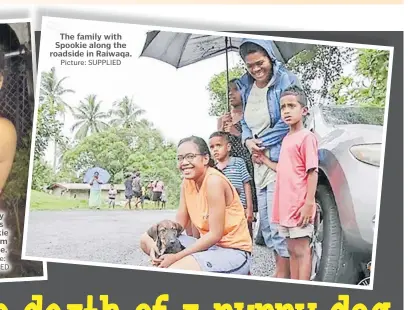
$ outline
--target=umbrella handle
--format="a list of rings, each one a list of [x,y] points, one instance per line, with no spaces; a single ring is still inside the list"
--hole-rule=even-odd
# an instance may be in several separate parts
[[[226,60],[226,83],[227,87],[226,88],[227,108],[227,112],[230,112],[229,95],[229,71],[228,54],[228,37],[225,37],[225,42]]]

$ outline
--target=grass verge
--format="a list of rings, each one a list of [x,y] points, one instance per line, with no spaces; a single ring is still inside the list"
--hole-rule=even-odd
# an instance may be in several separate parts
[[[43,192],[32,190],[31,192],[30,211],[41,211],[48,210],[46,211],[82,210],[89,210],[88,200],[84,199],[72,198],[61,196],[51,195]],[[153,202],[149,201],[145,201],[143,208],[145,210],[157,210]],[[124,201],[117,201],[116,205],[114,210],[122,210],[124,209]],[[100,209],[105,210],[113,210],[112,208],[109,209],[108,202],[104,200]],[[166,204],[166,209],[176,209],[176,206]],[[136,210],[133,202],[132,204],[132,210]],[[125,209],[129,210],[128,207]]]

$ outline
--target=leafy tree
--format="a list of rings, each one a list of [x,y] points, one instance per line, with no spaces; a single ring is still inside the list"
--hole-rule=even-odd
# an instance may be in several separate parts
[[[108,114],[101,111],[101,102],[96,100],[96,95],[93,94],[86,96],[85,101],[80,101],[80,106],[73,109],[73,115],[77,121],[72,127],[71,130],[73,133],[76,129],[75,139],[82,139],[91,133],[101,132],[109,127],[109,125],[103,121],[108,118]]]
[[[34,155],[36,159],[40,159],[44,155],[50,141],[56,141],[57,143],[61,142],[62,138],[60,134],[62,129],[62,122],[56,119],[56,113],[54,109],[54,113],[49,102],[40,102],[38,110],[37,123],[37,127],[35,147],[35,151]]]
[[[42,72],[41,76],[40,93],[39,97],[40,101],[40,104],[37,129],[38,127],[36,147],[36,155],[38,159],[48,147],[48,143],[52,137],[54,144],[54,161],[53,166],[54,172],[56,171],[57,159],[57,151],[61,136],[59,135],[62,125],[57,119],[57,115],[62,116],[64,123],[66,110],[72,111],[71,107],[63,100],[63,96],[68,93],[74,93],[74,90],[65,88],[62,83],[68,78],[64,77],[59,80],[53,66],[49,72]]]
[[[75,148],[67,151],[64,155],[64,160],[63,160],[65,168],[68,166],[70,171],[75,171],[82,176],[83,176],[86,170],[96,166],[104,168],[112,175],[114,175],[123,169],[123,164],[131,153],[130,149],[125,140],[121,138],[121,130],[113,127],[101,132],[97,132],[82,139]]]
[[[113,109],[109,110],[109,115],[114,117],[110,122],[111,125],[120,127],[129,128],[137,126],[139,122],[138,118],[144,114],[145,110],[142,109],[134,103],[133,98],[130,98],[126,96],[119,101],[118,101],[113,104]]]
[[[49,167],[47,163],[40,159],[36,159],[35,158],[33,167],[32,184],[32,189],[40,191],[42,191],[55,180],[55,176],[51,167]]]
[[[174,145],[168,146],[162,146],[157,147],[152,153],[145,152],[141,153],[133,153],[129,158],[127,164],[128,167],[134,167],[141,172],[141,175],[144,185],[147,185],[149,181],[160,179],[165,183],[165,188],[169,203],[174,206],[178,206],[181,180],[181,177],[177,167],[175,159],[176,157],[176,148]]]
[[[226,70],[222,72],[213,76],[210,81],[206,88],[210,94],[210,105],[209,116],[219,116],[223,114],[227,111],[228,106],[227,101],[227,95],[226,90],[227,92]],[[241,63],[229,70],[229,79],[238,78],[242,76],[245,73],[245,69]]]
[[[93,134],[80,141],[77,146],[66,152],[64,156],[64,165],[61,171],[68,181],[72,182],[75,178],[69,177],[67,171],[75,171],[78,173],[77,178],[82,179],[84,174],[89,168],[97,166],[104,168],[111,174],[114,182],[120,183],[124,182],[124,177],[127,172],[133,172],[135,169],[141,172],[142,180],[146,186],[148,181],[159,178],[164,181],[168,195],[169,203],[174,205],[178,203],[179,195],[179,188],[181,180],[175,161],[176,155],[176,148],[174,144],[166,144],[160,133],[152,127],[143,126],[136,130],[129,128],[122,128],[112,127],[102,132]]]
[[[51,114],[58,113],[64,114],[67,110],[71,110],[71,108],[62,98],[62,96],[68,93],[74,93],[74,90],[64,88],[62,84],[69,77],[63,77],[62,79],[58,79],[54,67],[48,72],[42,72],[41,77],[40,94],[39,98],[41,103],[47,103]]]
[[[324,99],[329,97],[329,91],[332,84],[340,79],[343,72],[344,65],[350,63],[355,49],[332,46],[316,45],[312,49],[306,50],[301,52],[288,61],[287,66],[289,70],[296,74],[301,81],[303,89],[313,105],[315,97],[317,97]],[[320,88],[316,88],[317,79],[321,82]]]
[[[335,82],[331,91],[331,94],[335,100],[336,104],[357,104],[363,106],[385,107],[388,75],[389,59],[389,52],[387,51],[367,49],[359,49],[355,69],[355,74],[352,76],[346,76],[341,78]]]

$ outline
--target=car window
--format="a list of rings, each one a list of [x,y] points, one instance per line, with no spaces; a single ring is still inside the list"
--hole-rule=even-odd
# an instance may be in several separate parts
[[[321,111],[322,115],[325,121],[330,124],[335,125],[359,124],[378,125],[383,126],[385,109],[378,107],[369,107],[347,106],[322,106]]]

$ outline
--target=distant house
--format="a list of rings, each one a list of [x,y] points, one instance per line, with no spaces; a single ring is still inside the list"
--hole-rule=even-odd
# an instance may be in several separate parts
[[[62,196],[70,198],[81,199],[89,199],[90,186],[89,184],[75,183],[54,183],[47,187],[50,194],[57,196]],[[117,200],[125,200],[125,188],[124,184],[115,184],[115,188],[116,188],[118,192],[117,196]],[[110,184],[102,184],[102,199],[108,199],[108,192],[110,188]]]

